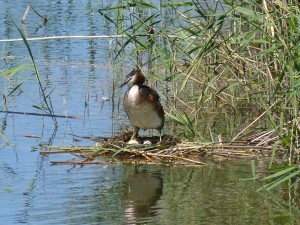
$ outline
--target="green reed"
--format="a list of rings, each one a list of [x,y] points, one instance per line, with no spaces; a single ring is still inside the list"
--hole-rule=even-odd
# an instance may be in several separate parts
[[[18,26],[14,23],[18,31],[21,36],[26,47],[30,56],[32,63],[32,68],[33,66],[35,76],[37,80],[39,86],[39,90],[42,96],[42,106],[38,107],[39,106],[34,106],[40,110],[45,111],[50,115],[52,119],[55,126],[56,128],[58,125],[56,119],[54,115],[53,108],[51,100],[51,96],[52,90],[50,93],[46,94],[41,81],[40,74],[38,71],[37,66],[34,59],[31,49],[28,42],[27,41],[25,36]]]
[[[267,130],[274,131],[274,135],[270,139],[274,140],[273,152],[269,162],[270,168],[275,168],[274,158],[280,149],[286,149],[286,153],[283,157],[288,166],[299,163],[299,115],[300,63],[299,43],[300,37],[300,11],[297,1],[253,1],[255,0],[217,2],[215,6],[205,4],[203,1],[194,0],[185,3],[162,1],[156,5],[137,1],[122,1],[110,8],[103,8],[98,11],[106,20],[116,28],[117,33],[126,36],[115,44],[115,59],[117,63],[127,63],[148,69],[147,73],[151,85],[156,84],[164,99],[168,120],[175,124],[177,133],[188,139],[197,140],[215,141],[223,129],[227,129],[226,140],[240,140],[255,132]],[[210,113],[223,117],[222,121],[214,120],[210,121]],[[218,129],[217,123],[225,123],[225,128]],[[249,116],[245,112],[251,109],[253,113]],[[288,170],[287,177],[291,174]]]
[[[3,85],[3,89],[4,88],[2,97],[3,103],[3,107],[8,111],[9,104],[11,100],[11,98],[14,98],[22,93],[21,86],[26,82],[29,77],[22,78],[20,82],[19,76],[16,80],[17,76],[24,71],[32,67],[24,64],[21,64],[17,66],[12,66],[14,59],[11,58],[6,56],[5,45],[3,45],[2,50],[2,56],[3,64],[0,69],[0,76],[6,81],[5,89]],[[5,145],[9,145],[10,143],[3,133],[0,130],[0,136],[2,140],[7,144]]]

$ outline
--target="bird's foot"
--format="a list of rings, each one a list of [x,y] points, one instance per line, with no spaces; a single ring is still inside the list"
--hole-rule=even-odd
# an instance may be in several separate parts
[[[139,143],[136,139],[132,139],[126,144],[131,144],[129,145],[135,144],[139,144]]]

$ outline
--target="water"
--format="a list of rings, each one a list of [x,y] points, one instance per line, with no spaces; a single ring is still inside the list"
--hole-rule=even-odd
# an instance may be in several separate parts
[[[52,165],[51,162],[71,160],[78,157],[68,154],[41,156],[39,144],[66,146],[94,146],[95,142],[73,136],[113,136],[128,124],[120,103],[121,91],[117,90],[115,98],[111,98],[112,90],[112,80],[115,74],[110,56],[110,39],[64,39],[29,42],[46,92],[50,93],[55,114],[77,116],[85,119],[73,119],[57,118],[58,128],[54,127],[51,118],[16,114],[0,114],[1,124],[1,131],[9,141],[9,146],[0,137],[0,224],[256,224],[266,224],[271,221],[278,225],[289,220],[277,217],[285,214],[268,198],[256,192],[257,182],[240,180],[250,177],[250,161],[237,161],[230,165],[219,164],[207,167],[172,167],[153,165],[90,165],[86,166]],[[111,30],[98,13],[89,14],[90,10],[109,5],[110,1],[104,2],[68,1],[23,1],[17,3],[5,0],[0,2],[0,18],[3,22],[0,26],[0,39],[21,38],[11,21],[15,21],[22,28],[20,21],[29,2],[40,12],[47,15],[48,24],[44,27],[40,18],[30,11],[26,21],[26,37],[39,37],[61,35],[101,35],[110,34]],[[15,82],[20,83],[26,80],[17,91],[10,96],[7,106],[9,111],[40,113],[34,106],[41,106],[41,100],[36,79],[31,68],[14,75],[12,83],[4,77],[0,77],[0,93],[6,95],[13,90]],[[1,60],[0,70],[14,68],[21,64],[31,65],[29,55],[23,42],[8,42],[3,44],[7,60],[12,60],[8,66]],[[4,101],[0,100],[1,110],[5,110]],[[133,65],[124,65],[124,69],[129,71]],[[111,101],[102,101],[102,96],[109,97]]]
[[[6,205],[6,210],[1,206],[2,215],[0,221],[6,224],[15,223],[44,224],[46,220],[48,224],[142,224],[146,223],[161,224],[199,224],[198,220],[203,224],[252,224],[257,223],[262,224],[267,218],[268,212],[263,199],[254,199],[260,196],[255,191],[255,187],[248,187],[249,183],[238,181],[238,177],[248,177],[247,172],[236,169],[220,168],[167,167],[157,166],[127,166],[123,165],[75,167],[65,166],[49,166],[49,158],[41,158],[35,167],[35,171],[27,185],[3,194]],[[17,182],[24,182],[24,180],[18,180]]]

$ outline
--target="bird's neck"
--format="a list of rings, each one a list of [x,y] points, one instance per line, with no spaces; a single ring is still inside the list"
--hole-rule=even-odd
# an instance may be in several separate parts
[[[133,84],[139,85],[143,85],[143,84],[145,81],[145,77],[142,72],[138,72],[135,76],[135,78]]]

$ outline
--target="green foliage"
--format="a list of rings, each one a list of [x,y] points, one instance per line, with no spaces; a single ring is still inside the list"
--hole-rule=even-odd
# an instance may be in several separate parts
[[[299,47],[300,33],[300,9],[297,1],[262,1],[229,1],[217,2],[215,6],[207,5],[201,1],[194,0],[187,2],[175,2],[169,1],[164,5],[151,5],[145,4],[141,1],[134,1],[134,5],[124,1],[113,7],[99,10],[99,13],[116,27],[118,33],[125,36],[117,42],[115,47],[116,63],[122,63],[128,61],[133,62],[141,68],[147,66],[149,75],[156,74],[156,84],[161,87],[163,82],[165,88],[162,92],[168,105],[167,119],[178,125],[179,134],[189,139],[204,140],[218,136],[209,129],[216,122],[212,120],[207,132],[201,132],[205,118],[200,118],[203,112],[218,108],[234,109],[237,113],[242,110],[244,106],[263,112],[262,116],[253,119],[241,126],[236,126],[232,137],[234,141],[246,134],[257,132],[259,125],[265,129],[272,131],[272,138],[273,149],[269,164],[271,170],[275,165],[275,159],[279,150],[286,150],[283,158],[290,167],[300,163],[299,150],[299,125],[300,61]],[[298,174],[295,167],[293,172],[284,170],[280,177],[281,181]],[[171,18],[164,17],[162,7],[167,11],[172,11]],[[277,180],[267,188],[277,186],[281,182]],[[203,138],[203,133],[210,134]]]
[[[289,180],[294,177],[298,176],[300,173],[300,171],[298,167],[294,166],[284,166],[286,167],[273,168],[273,170],[278,170],[278,172],[272,174],[262,179],[263,181],[267,180],[271,180],[271,181],[261,187],[259,190],[263,190],[263,189],[268,191],[273,188]]]
[[[194,121],[192,120],[191,119],[186,113],[182,113],[182,115],[180,112],[175,115],[174,115],[170,113],[166,112],[166,116],[170,118],[172,121],[181,126],[184,128],[181,133],[185,138],[190,139],[194,139],[196,136],[196,132],[193,125]]]
[[[46,94],[44,89],[42,83],[39,72],[38,71],[33,55],[29,45],[26,39],[26,38],[22,32],[16,24],[14,24],[16,27],[21,36],[26,47],[30,56],[32,62],[32,66],[34,70],[34,73],[38,82],[40,92],[42,95],[43,102],[41,107],[38,108],[42,109],[46,109],[44,110],[50,114],[48,115],[54,115],[50,96],[51,92],[47,95]],[[55,116],[52,116],[52,119],[56,128],[58,125]]]

